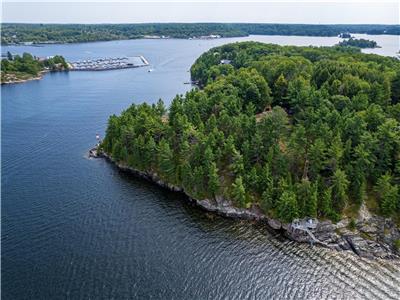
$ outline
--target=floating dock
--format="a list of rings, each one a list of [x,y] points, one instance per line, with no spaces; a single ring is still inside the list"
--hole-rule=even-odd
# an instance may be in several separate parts
[[[120,57],[112,58],[108,57],[104,58],[99,58],[82,60],[74,62],[70,62],[71,70],[76,71],[97,71],[110,70],[130,68],[134,68],[148,66],[149,62],[142,56],[135,56],[131,57]]]

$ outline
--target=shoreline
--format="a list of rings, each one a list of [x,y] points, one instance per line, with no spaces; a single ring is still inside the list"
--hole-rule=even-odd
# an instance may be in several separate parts
[[[231,201],[220,196],[215,197],[215,199],[195,199],[182,188],[169,183],[162,180],[157,174],[138,170],[119,162],[114,161],[107,153],[100,152],[96,146],[89,151],[89,157],[98,158],[104,158],[116,166],[122,171],[132,174],[137,177],[141,178],[174,192],[178,192],[183,194],[187,197],[189,201],[205,211],[215,213],[224,217],[258,222],[266,225],[268,230],[276,232],[293,241],[301,243],[308,243],[340,252],[345,251],[353,253],[361,257],[369,259],[400,259],[399,250],[395,250],[393,245],[394,241],[400,238],[400,231],[390,219],[370,215],[365,205],[361,210],[363,212],[356,221],[356,229],[353,231],[349,229],[350,219],[343,219],[335,225],[329,220],[317,220],[316,225],[313,229],[301,228],[294,222],[290,223],[283,223],[277,219],[271,218],[264,214],[256,204],[249,208],[241,208],[235,207]],[[301,222],[307,222],[304,218]]]
[[[38,76],[26,79],[20,79],[16,80],[8,81],[1,82],[1,85],[15,84],[24,83],[30,81],[40,80],[44,77],[41,74]]]
[[[194,39],[190,37],[173,37],[169,36],[164,38],[160,37],[156,38],[144,37],[124,38],[118,39],[102,39],[90,41],[69,41],[71,42],[53,41],[34,42],[31,44],[24,44],[24,42],[18,43],[1,43],[2,47],[8,46],[21,47],[42,47],[54,45],[66,45],[94,43],[108,42],[119,41],[144,40],[200,40],[208,40],[206,39],[196,38]],[[222,36],[219,38],[213,38],[216,39],[226,39],[246,37],[255,36],[279,36],[312,37],[320,38],[323,37],[339,37],[336,35],[310,35],[288,34],[261,34],[253,33],[252,34],[229,36]],[[355,32],[351,34],[360,34],[370,36],[400,36],[399,34],[377,33],[363,33]],[[373,49],[372,47],[367,49]]]
[[[69,69],[65,69],[61,70],[43,70],[39,72],[38,76],[31,77],[26,79],[19,79],[8,81],[1,82],[1,85],[15,84],[24,83],[30,81],[40,80],[43,79],[44,75],[48,74],[46,73],[57,72],[67,72],[71,70]]]

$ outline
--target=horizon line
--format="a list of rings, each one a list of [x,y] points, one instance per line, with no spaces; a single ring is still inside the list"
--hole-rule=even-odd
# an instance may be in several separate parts
[[[42,22],[0,22],[1,25],[6,24],[14,24],[37,25],[130,25],[153,24],[246,24],[279,25],[310,25],[321,26],[344,25],[354,26],[367,25],[390,26],[400,26],[400,24],[386,23],[296,23],[280,23],[274,22],[270,23],[266,22],[212,22],[201,21],[197,22],[136,22],[129,22],[115,23],[111,22],[97,23],[98,22],[90,23],[77,23],[73,22],[67,23]]]

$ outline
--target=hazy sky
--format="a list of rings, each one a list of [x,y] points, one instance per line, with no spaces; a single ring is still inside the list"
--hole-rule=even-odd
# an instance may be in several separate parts
[[[19,1],[3,0],[2,9],[2,22],[61,23],[132,23],[155,22],[246,22],[269,23],[298,23],[331,24],[337,23],[348,24],[400,24],[399,15],[400,1],[355,1],[346,1],[336,0],[335,2],[323,0],[305,1],[283,1],[275,2],[266,0],[262,2],[218,1],[166,1],[152,1],[140,2],[126,1],[112,2],[99,0],[90,2],[66,1],[49,1],[45,2],[29,1]]]

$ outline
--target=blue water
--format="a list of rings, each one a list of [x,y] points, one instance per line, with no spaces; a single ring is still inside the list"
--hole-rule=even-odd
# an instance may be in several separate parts
[[[94,145],[96,132],[103,135],[109,115],[120,112],[132,103],[155,102],[161,97],[168,104],[177,93],[183,93],[192,87],[183,83],[189,80],[189,68],[196,58],[210,47],[237,40],[248,40],[256,37],[240,39],[224,39],[208,41],[168,40],[142,40],[47,46],[43,47],[6,47],[1,50],[21,53],[27,51],[39,56],[61,54],[70,60],[94,57],[144,55],[149,61],[154,71],[150,73],[144,68],[94,72],[47,73],[42,80],[1,87],[2,129],[2,267],[1,290],[3,299],[223,299],[230,298],[269,299],[339,298],[350,299],[400,299],[400,265],[398,261],[369,261],[344,253],[337,253],[290,242],[267,232],[263,227],[244,222],[238,222],[207,214],[188,203],[182,195],[171,193],[121,172],[104,160],[87,158],[87,150]],[[337,38],[285,37],[257,37],[258,40],[302,44],[335,44]]]

